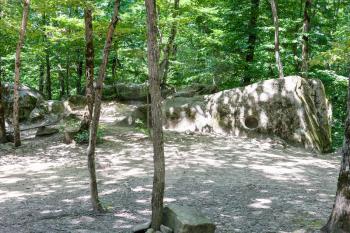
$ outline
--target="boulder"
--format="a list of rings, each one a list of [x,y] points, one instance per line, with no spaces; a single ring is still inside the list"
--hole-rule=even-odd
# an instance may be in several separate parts
[[[43,127],[39,127],[36,133],[36,137],[38,137],[49,136],[59,132],[60,131],[56,128],[47,127],[45,126],[41,126]]]
[[[196,83],[186,87],[179,90],[175,93],[174,92],[173,97],[191,97],[201,95],[213,94],[219,91],[217,86],[213,85],[200,84]]]
[[[129,101],[140,101],[145,102],[147,101],[148,89],[148,85],[146,84],[128,84],[118,83],[120,84],[106,85],[103,88],[103,92],[102,99],[105,100],[110,100]]]
[[[64,142],[67,144],[69,144],[73,142],[77,134],[78,135],[80,133],[85,132],[83,131],[87,132],[89,128],[87,117],[88,116],[84,116],[82,120],[80,117],[73,114],[70,114],[70,115],[64,118],[62,124],[64,128]]]
[[[67,101],[69,106],[72,110],[84,108],[87,104],[87,100],[86,96],[80,95],[72,95],[74,96],[70,96]]]
[[[43,98],[39,92],[26,86],[22,85],[19,88],[19,118],[20,122],[28,120],[31,113],[39,103],[43,101]],[[3,87],[3,97],[5,108],[5,116],[9,118],[10,119],[12,119],[13,103],[14,100],[13,95],[13,84],[4,84]]]
[[[173,229],[174,233],[214,233],[216,226],[207,218],[201,213],[192,208],[184,206],[180,206],[172,204],[165,207],[163,213],[163,224],[169,228]]]
[[[148,221],[148,222],[134,226],[132,229],[132,232],[135,233],[143,233],[148,229],[151,227],[151,221]]]
[[[307,80],[297,76],[290,76],[282,79],[275,79],[263,81],[244,87],[227,90],[208,95],[189,97],[176,97],[166,99],[163,103],[164,120],[163,124],[166,129],[182,132],[200,132],[215,133],[227,135],[254,137],[279,137],[289,143],[302,146],[306,148],[320,152],[329,152],[331,149],[331,111],[330,106],[326,97],[324,87],[321,81],[312,79]],[[137,110],[123,121],[132,124],[138,120],[146,119],[144,107]]]

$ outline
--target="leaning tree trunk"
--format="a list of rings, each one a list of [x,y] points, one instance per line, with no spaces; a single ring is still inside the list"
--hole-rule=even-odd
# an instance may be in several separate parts
[[[163,59],[160,64],[159,75],[161,82],[162,87],[165,87],[167,83],[167,76],[169,69],[170,58],[171,56],[174,52],[174,45],[175,39],[177,32],[177,23],[176,19],[178,15],[179,7],[179,0],[174,0],[174,9],[173,16],[172,16],[174,21],[172,24],[170,33],[167,44],[164,50],[163,57]]]
[[[99,201],[98,194],[97,184],[96,180],[95,161],[95,152],[97,136],[101,107],[101,101],[103,86],[103,84],[105,77],[109,54],[112,43],[113,36],[116,25],[118,21],[119,4],[119,0],[115,0],[114,11],[108,30],[104,48],[102,62],[100,66],[99,72],[99,76],[96,83],[96,87],[95,98],[94,103],[93,114],[90,126],[89,145],[87,150],[89,173],[90,171],[90,178],[91,198],[94,210],[97,211],[103,211],[103,208]]]
[[[20,74],[20,68],[21,60],[20,62],[21,48],[23,47],[28,19],[29,9],[30,0],[24,0],[23,11],[21,27],[19,35],[19,40],[17,44],[15,60],[15,69],[14,90],[14,94],[13,115],[14,139],[14,143],[15,147],[17,147],[21,145],[20,135],[19,118],[19,96]]]
[[[307,78],[308,76],[308,71],[309,51],[309,41],[310,21],[310,16],[312,0],[305,0],[304,15],[303,25],[302,48],[302,65],[301,69],[302,77]]]
[[[247,85],[250,84],[251,80],[251,75],[252,73],[250,68],[253,61],[254,60],[255,46],[257,38],[257,22],[259,14],[259,8],[260,0],[251,0],[250,21],[249,19],[248,32],[249,33],[248,40],[248,47],[246,57],[246,67],[245,74],[243,78],[243,85]]]
[[[148,67],[151,99],[152,125],[152,135],[154,154],[154,174],[152,196],[152,228],[157,231],[160,227],[162,220],[163,202],[165,182],[165,170],[164,147],[162,123],[161,96],[160,85],[161,81],[159,75],[159,50],[157,40],[157,31],[156,0],[145,0],[147,15],[148,43],[147,42],[148,50]]]
[[[94,98],[94,89],[93,85],[94,79],[94,56],[93,35],[92,14],[92,10],[90,9],[85,9],[84,13],[85,25],[85,29],[86,51],[86,66],[85,70],[86,76],[86,93],[88,109],[89,115],[88,114],[88,118],[89,126],[91,121],[93,112]]]
[[[3,100],[2,95],[2,67],[0,66],[0,143],[3,143],[7,142],[6,135],[5,120],[5,116]],[[1,56],[0,58],[0,63],[1,65]]]
[[[277,4],[275,0],[270,0],[272,13],[275,30],[274,38],[274,42],[275,46],[274,47],[275,53],[276,65],[278,70],[279,76],[279,78],[283,78],[284,76],[283,72],[283,68],[280,56],[279,39],[279,26],[277,10]]]
[[[348,97],[347,104],[347,117],[345,127],[345,134],[342,152],[342,157],[340,171],[338,179],[337,190],[332,212],[327,223],[321,230],[322,232],[329,233],[333,233],[337,232],[342,233],[350,233],[350,75],[349,77]]]

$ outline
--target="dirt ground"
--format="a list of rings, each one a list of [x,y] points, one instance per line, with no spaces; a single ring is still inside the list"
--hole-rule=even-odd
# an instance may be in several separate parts
[[[285,146],[277,140],[265,139],[254,139],[209,135],[195,135],[166,132],[166,189],[165,202],[182,204],[197,208],[217,224],[217,233],[228,233],[239,232],[250,233],[279,232],[315,232],[325,223],[330,212],[333,202],[339,165],[339,157],[333,154],[320,156],[296,147]],[[102,124],[105,130],[104,142],[97,147],[97,167],[99,191],[102,202],[109,212],[105,214],[96,215],[92,213],[89,201],[89,184],[86,153],[86,146],[74,144],[66,145],[62,143],[62,135],[58,134],[48,137],[36,139],[29,133],[20,148],[14,149],[9,145],[1,145],[0,150],[0,233],[25,232],[41,233],[70,232],[88,233],[129,232],[133,225],[147,221],[150,217],[150,201],[152,186],[153,167],[152,160],[152,145],[147,136],[136,129],[117,126],[114,122],[122,116],[118,112],[121,107],[105,103],[102,118]]]

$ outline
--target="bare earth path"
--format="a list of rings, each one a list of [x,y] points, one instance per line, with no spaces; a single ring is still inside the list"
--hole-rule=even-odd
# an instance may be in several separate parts
[[[339,162],[339,158],[333,158],[329,155],[316,158],[312,153],[289,146],[285,148],[280,144],[268,139],[263,140],[205,135],[188,135],[166,132],[166,157],[167,169],[165,201],[188,205],[199,209],[217,224],[217,233],[243,232],[248,233],[308,231],[313,232],[324,224],[330,212],[333,201]],[[134,129],[115,126],[113,122],[119,115],[114,111],[106,107],[103,122],[105,129],[105,142],[98,146],[97,155],[99,187],[102,201],[109,209],[109,213],[98,215],[92,214],[89,201],[88,174],[86,165],[85,146],[63,144],[60,135],[37,139],[26,138],[23,146],[15,150],[7,146],[0,147],[0,233],[21,232],[41,232],[45,233],[66,232],[130,232],[130,228],[135,224],[145,222],[149,217],[153,165],[151,144],[148,137]]]

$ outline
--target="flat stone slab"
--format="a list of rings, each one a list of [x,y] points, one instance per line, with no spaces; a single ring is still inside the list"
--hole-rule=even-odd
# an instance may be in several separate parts
[[[165,207],[163,213],[163,223],[164,225],[173,229],[174,233],[214,233],[216,227],[214,223],[213,223],[206,217],[201,213],[194,209],[190,207],[171,204]]]
[[[36,133],[36,137],[39,137],[48,136],[59,132],[60,131],[56,128],[52,128],[44,126],[43,126],[39,128],[38,129]]]

